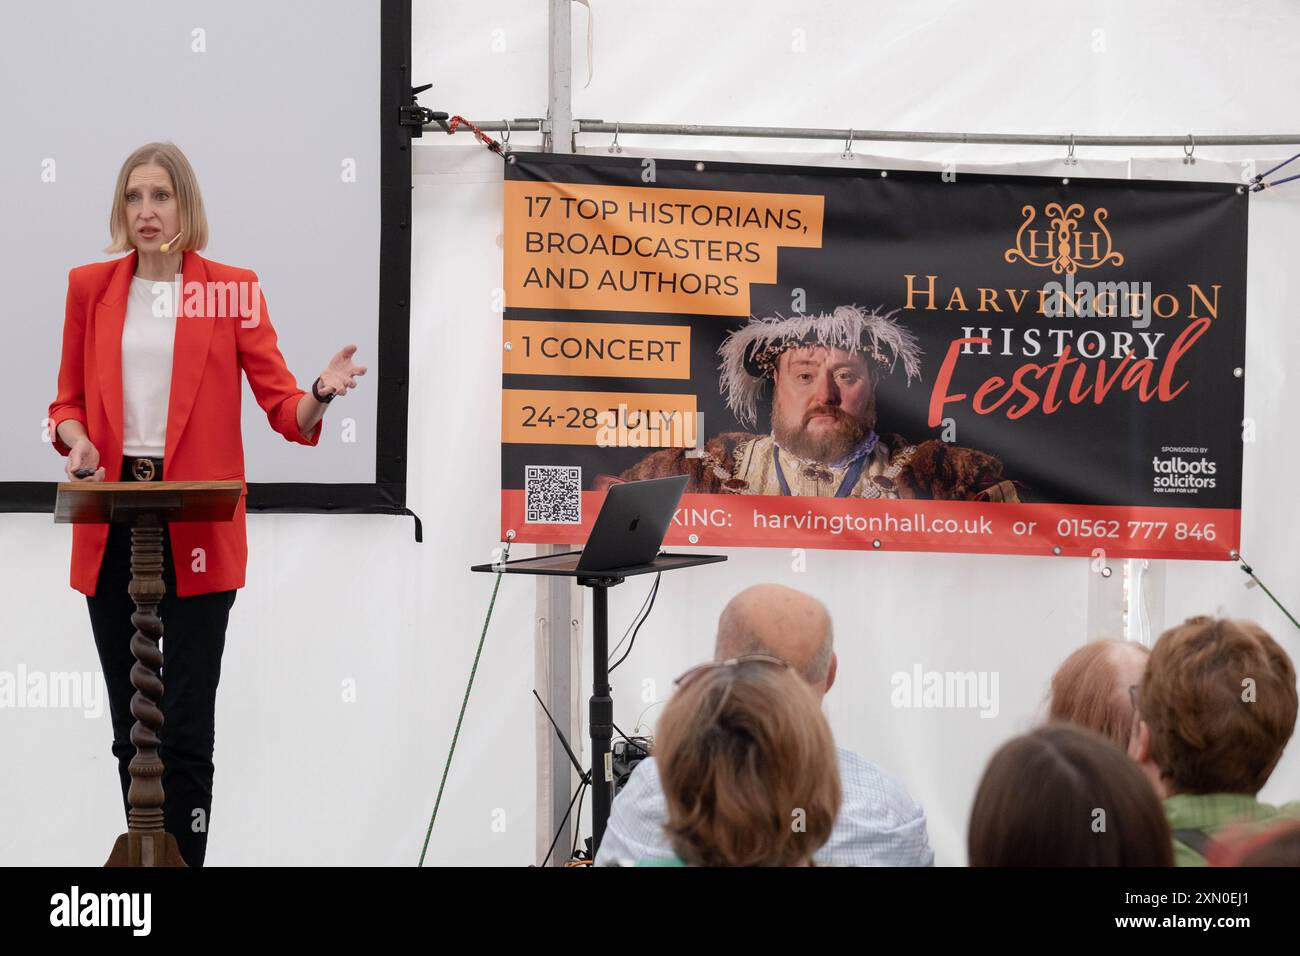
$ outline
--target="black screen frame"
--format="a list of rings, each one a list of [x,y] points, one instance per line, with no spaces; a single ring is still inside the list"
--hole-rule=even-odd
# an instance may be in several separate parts
[[[382,0],[379,11],[381,22],[381,62],[379,96],[381,149],[378,348],[375,481],[368,483],[249,482],[245,509],[249,512],[290,513],[373,513],[410,515],[406,502],[411,250],[411,128],[402,123],[403,109],[414,104],[410,74],[411,46],[411,0]],[[0,481],[0,513],[53,513],[58,482]]]

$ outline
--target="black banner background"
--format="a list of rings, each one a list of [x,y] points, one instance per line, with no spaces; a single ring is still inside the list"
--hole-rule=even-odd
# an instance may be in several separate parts
[[[997,353],[1004,327],[1013,327],[1012,355],[962,355],[949,393],[967,392],[966,401],[947,405],[943,414],[955,420],[955,442],[1002,457],[1007,475],[1029,485],[1031,501],[1075,504],[1240,508],[1244,380],[1233,372],[1245,364],[1247,196],[1232,184],[1115,180],[1081,180],[963,173],[948,182],[940,173],[711,163],[701,170],[694,161],[656,160],[654,183],[642,181],[642,159],[518,154],[505,168],[507,181],[546,181],[620,186],[820,194],[826,198],[822,248],[780,248],[776,283],[750,286],[752,315],[791,315],[794,289],[806,290],[805,314],[846,304],[897,309],[907,305],[907,274],[921,290],[936,275],[935,310],[905,309],[896,316],[918,337],[924,350],[922,380],[907,387],[900,371],[882,383],[878,395],[880,432],[897,431],[914,442],[941,437],[926,421],[931,389],[949,344],[968,327],[991,327]],[[1150,283],[1153,295],[1173,294],[1178,306],[1171,318],[1152,317],[1147,332],[1164,334],[1157,347],[1157,368],[1195,307],[1205,315],[1204,302],[1194,300],[1188,284],[1196,283],[1212,303],[1218,288],[1217,318],[1178,363],[1173,383],[1189,385],[1172,402],[1146,401],[1116,385],[1101,403],[1064,404],[1051,416],[1036,409],[1018,420],[972,411],[969,397],[990,376],[1009,378],[1023,362],[1051,362],[1054,342],[1044,334],[1038,358],[1019,355],[1021,331],[1030,328],[1137,332],[1128,318],[1046,317],[1035,312],[1039,288],[1065,278],[1048,268],[1003,259],[1023,221],[1022,206],[1034,206],[1044,229],[1043,207],[1051,202],[1084,204],[1086,229],[1097,206],[1109,210],[1106,226],[1124,262],[1076,272],[1075,281]],[[506,318],[692,326],[691,381],[505,375],[503,387],[688,393],[697,395],[706,437],[738,427],[719,395],[717,346],[745,317],[511,308],[508,288]],[[524,464],[581,464],[586,489],[599,474],[616,474],[646,455],[646,449],[503,444],[502,488],[521,488]],[[1216,487],[1185,496],[1155,493],[1151,458],[1165,445],[1206,447],[1206,458],[1217,463]],[[1005,290],[997,294],[1002,313],[977,310],[980,289],[1030,290],[1020,313],[1013,312]],[[953,288],[960,288],[969,311],[943,311]],[[766,431],[767,406],[761,407],[759,431]]]

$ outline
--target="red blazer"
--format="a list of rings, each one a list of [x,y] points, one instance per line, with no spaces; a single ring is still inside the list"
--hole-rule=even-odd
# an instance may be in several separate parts
[[[205,259],[192,251],[183,253],[183,288],[179,298],[165,441],[163,480],[244,480],[244,462],[241,435],[241,368],[272,427],[290,441],[315,446],[320,438],[321,423],[308,439],[298,430],[296,410],[302,391],[283,360],[259,287],[247,286],[242,301],[257,304],[256,324],[250,310],[239,310],[239,286],[218,286],[214,283],[257,283],[256,273]],[[123,453],[123,398],[121,344],[129,287],[136,268],[136,252],[123,258],[80,266],[70,271],[57,397],[48,409],[54,448],[66,457],[71,449],[57,437],[58,424],[71,418],[83,422],[109,481],[119,480]],[[246,571],[245,488],[237,510],[230,522],[175,523],[168,526],[179,597],[242,588]],[[86,595],[94,595],[108,536],[109,524],[74,524],[70,585]],[[189,295],[199,282],[203,295]]]

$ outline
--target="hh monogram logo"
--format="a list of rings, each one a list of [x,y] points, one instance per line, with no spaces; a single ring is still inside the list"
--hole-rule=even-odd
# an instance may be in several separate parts
[[[1009,263],[1020,260],[1037,267],[1050,267],[1055,274],[1074,274],[1079,269],[1092,269],[1107,263],[1123,265],[1124,255],[1112,249],[1112,238],[1104,223],[1109,213],[1102,207],[1096,208],[1092,222],[1098,228],[1085,231],[1080,228],[1085,216],[1083,204],[1075,203],[1063,208],[1060,203],[1052,202],[1044,207],[1045,227],[1031,228],[1038,214],[1032,205],[1026,205],[1021,209],[1024,220],[1016,234],[1015,246],[1004,251],[1004,260]]]

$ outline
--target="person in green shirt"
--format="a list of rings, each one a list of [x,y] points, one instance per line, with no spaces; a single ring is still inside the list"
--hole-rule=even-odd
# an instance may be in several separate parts
[[[1276,766],[1294,730],[1297,714],[1296,672],[1288,655],[1262,628],[1250,621],[1195,617],[1163,633],[1152,650],[1141,684],[1131,689],[1137,714],[1128,749],[1161,795],[1173,836],[1175,866],[1205,866],[1217,842],[1230,828],[1251,832],[1289,818],[1300,817],[1300,801],[1274,807],[1256,798]]]

